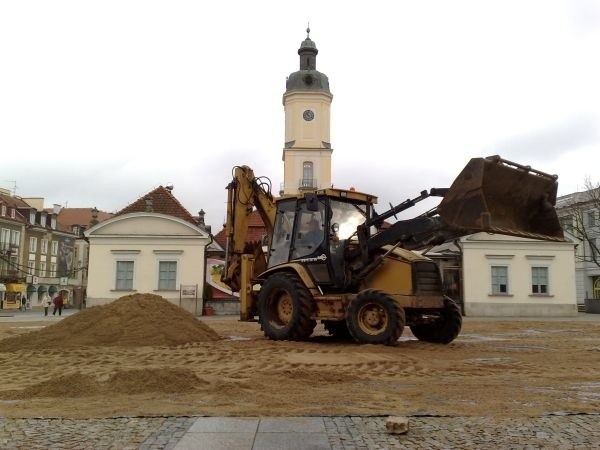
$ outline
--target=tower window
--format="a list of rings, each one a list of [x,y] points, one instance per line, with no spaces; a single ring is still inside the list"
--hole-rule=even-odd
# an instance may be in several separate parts
[[[301,187],[306,188],[311,188],[315,187],[315,181],[313,178],[313,162],[305,161],[303,164],[303,176],[301,182]]]

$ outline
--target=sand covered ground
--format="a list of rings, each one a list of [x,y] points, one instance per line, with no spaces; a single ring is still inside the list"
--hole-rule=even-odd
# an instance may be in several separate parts
[[[0,417],[69,417],[74,418],[145,415],[280,416],[365,414],[416,414],[519,417],[561,412],[600,412],[600,321],[510,321],[465,319],[462,334],[448,346],[423,343],[413,338],[408,327],[396,346],[360,345],[330,338],[320,325],[309,342],[273,342],[264,338],[257,323],[243,323],[231,318],[197,319],[156,296],[136,294],[102,307],[90,308],[46,327],[47,322],[0,322]]]

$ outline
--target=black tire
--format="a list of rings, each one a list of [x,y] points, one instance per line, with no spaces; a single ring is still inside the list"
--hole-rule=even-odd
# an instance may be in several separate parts
[[[339,321],[328,320],[324,320],[323,323],[325,330],[327,330],[330,335],[342,340],[347,340],[352,339],[352,335],[350,333],[348,329],[347,323],[343,320]]]
[[[372,289],[361,292],[357,295],[350,304],[347,311],[346,320],[347,326],[350,333],[355,340],[360,343],[379,344],[392,345],[398,340],[402,333],[405,325],[405,314],[403,308],[398,305],[393,299],[381,291]]]
[[[314,303],[308,290],[296,275],[285,273],[278,273],[269,277],[262,286],[258,297],[259,321],[265,336],[273,340],[293,340],[298,341],[305,340],[312,334],[317,322],[311,319]]]
[[[461,312],[458,306],[453,300],[446,298],[444,307],[440,312],[440,317],[431,323],[411,325],[410,328],[414,336],[421,341],[443,344],[448,344],[454,340],[459,334],[462,326],[462,317]]]

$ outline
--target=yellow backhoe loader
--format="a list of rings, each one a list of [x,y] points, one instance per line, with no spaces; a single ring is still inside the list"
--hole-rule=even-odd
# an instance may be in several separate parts
[[[273,199],[268,178],[256,177],[248,166],[233,167],[233,180],[228,186],[226,265],[221,280],[240,295],[240,319],[247,321],[257,318],[266,337],[275,340],[306,340],[320,320],[332,335],[352,338],[360,343],[395,344],[407,325],[420,341],[448,344],[458,336],[462,323],[461,313],[455,301],[445,295],[438,265],[417,251],[480,231],[537,239],[563,241],[563,234],[554,208],[557,190],[557,177],[494,156],[471,159],[449,188],[424,191],[381,214],[375,212],[377,197],[352,190],[324,189]],[[390,224],[385,220],[431,196],[443,197],[437,207],[410,220],[400,220]],[[258,211],[267,229],[267,242],[247,242],[248,218],[254,210]]]

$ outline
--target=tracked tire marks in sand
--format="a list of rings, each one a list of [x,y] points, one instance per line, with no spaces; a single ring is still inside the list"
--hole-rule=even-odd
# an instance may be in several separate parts
[[[480,415],[485,414],[522,416],[562,410],[585,412],[600,409],[596,371],[600,364],[600,351],[596,350],[600,330],[595,325],[549,324],[550,333],[542,334],[544,323],[502,323],[492,330],[489,322],[466,323],[465,334],[446,347],[413,340],[407,328],[404,339],[394,346],[375,346],[336,341],[320,336],[307,342],[268,341],[263,337],[257,324],[222,322],[222,336],[237,335],[246,339],[186,344],[175,347],[78,347],[67,350],[53,348],[46,351],[25,350],[0,353],[0,377],[16,381],[3,389],[23,390],[30,387],[50,385],[59,378],[67,387],[76,379],[84,391],[89,380],[108,388],[108,380],[134,378],[143,387],[143,377],[150,376],[161,377],[163,369],[179,371],[194,380],[192,388],[184,392],[160,392],[160,387],[149,385],[134,392],[104,390],[96,395],[90,386],[83,402],[80,397],[65,397],[60,400],[34,396],[26,401],[0,401],[0,414],[69,416],[153,414],[262,415],[346,414],[449,414]]]

